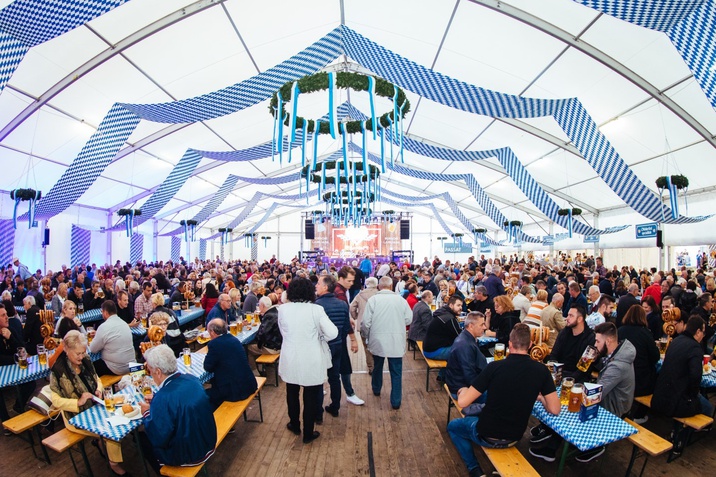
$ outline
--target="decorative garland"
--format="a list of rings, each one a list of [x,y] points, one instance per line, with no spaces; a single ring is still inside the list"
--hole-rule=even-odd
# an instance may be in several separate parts
[[[487,232],[487,229],[483,228],[474,228],[473,227],[472,232],[474,235],[474,240],[477,247],[480,248],[479,237],[480,234],[483,234]]]
[[[253,240],[258,234],[254,233],[246,233],[244,234],[245,242],[245,246],[248,248],[250,248]]]
[[[350,194],[349,191],[343,191],[339,194],[334,191],[330,191],[323,194],[322,200],[326,202],[337,203],[341,200],[343,204],[353,203],[355,201],[359,201],[362,199],[368,202],[375,202],[375,195],[371,193],[366,193],[365,195],[360,191],[356,191],[355,195]]]
[[[582,215],[582,210],[578,208],[565,209],[561,208],[557,212],[559,216],[567,216],[567,221],[568,237],[571,238],[573,237],[573,215]]]
[[[450,235],[452,236],[454,241],[457,242],[461,247],[462,245],[462,237],[465,235],[461,233],[454,233]]]
[[[180,225],[184,227],[185,241],[189,241],[194,242],[195,240],[195,233],[196,225],[198,225],[198,220],[181,220]]]
[[[315,165],[306,165],[301,169],[300,178],[306,179],[310,176],[310,182],[322,184],[325,188],[325,182],[335,182],[335,177],[332,181],[327,171],[335,171],[338,165],[343,163],[338,161],[317,162]],[[338,171],[339,184],[345,184],[362,183],[367,181],[372,177],[378,177],[380,174],[380,169],[376,166],[371,164],[367,164],[369,174],[363,174],[364,166],[362,162],[350,162],[348,166],[348,170],[354,170],[361,174],[350,175],[346,175]],[[343,170],[346,168],[342,166],[339,169]]]
[[[42,198],[42,193],[43,192],[28,188],[29,189],[15,189],[10,191],[10,198],[15,201],[13,216],[13,225],[14,229],[17,229],[17,209],[21,201],[29,201],[28,220],[28,228],[32,228],[34,221],[36,209],[36,203]]]
[[[673,219],[679,218],[678,192],[683,189],[683,193],[686,207],[688,208],[688,204],[686,200],[686,195],[688,191],[689,181],[687,177],[682,175],[673,175],[671,176],[661,176],[657,178],[656,182],[659,192],[660,199],[663,200],[663,193],[665,190],[669,190],[670,196],[671,214]],[[663,214],[663,207],[662,210],[662,218],[665,218]]]
[[[121,217],[125,217],[125,225],[127,237],[131,237],[132,235],[134,219],[135,216],[141,216],[142,214],[141,209],[119,209],[116,214]]]
[[[295,98],[293,92],[295,82],[291,81],[281,86],[276,94],[272,96],[269,108],[271,115],[275,117],[280,109],[284,125],[289,126],[295,123],[295,128],[303,129],[306,122],[305,133],[314,133],[316,121],[297,116],[291,120],[291,114],[286,111],[286,103]],[[381,78],[374,78],[374,88],[375,94],[386,98],[393,99],[397,87],[397,102],[400,106],[400,120],[410,111],[410,103],[404,91],[399,87]],[[357,91],[370,91],[371,77],[357,73],[347,72],[337,72],[335,76],[335,87]],[[303,77],[296,82],[300,93],[309,93],[331,89],[329,74],[325,72]],[[345,123],[345,132],[351,134],[363,132],[363,128],[373,131],[373,119],[365,121],[349,121]],[[386,128],[395,123],[395,110],[384,113],[378,120],[380,124],[379,128]],[[330,123],[319,121],[318,134],[332,134]]]
[[[221,245],[226,244],[229,242],[229,238],[233,229],[231,228],[219,228],[218,231],[221,235]]]
[[[523,222],[515,220],[511,221],[504,221],[504,226],[508,228],[507,232],[508,234],[508,240],[516,245],[520,245],[521,241],[521,237]]]
[[[273,237],[269,236],[261,236],[261,238],[264,242],[264,248],[268,247],[267,246],[267,240],[269,240]]]

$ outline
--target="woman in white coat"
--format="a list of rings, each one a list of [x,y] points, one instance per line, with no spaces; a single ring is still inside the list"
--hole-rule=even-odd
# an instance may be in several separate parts
[[[288,413],[290,421],[287,425],[288,429],[297,435],[301,434],[299,415],[300,410],[299,391],[303,386],[303,442],[308,443],[319,437],[320,433],[314,429],[320,398],[322,398],[322,385],[327,379],[327,368],[330,364],[330,356],[326,362],[323,355],[321,339],[327,342],[337,337],[338,329],[330,320],[321,306],[315,304],[315,288],[311,281],[305,278],[296,277],[290,282],[287,292],[287,298],[289,302],[278,307],[278,325],[283,338],[279,368],[279,374],[286,384]]]

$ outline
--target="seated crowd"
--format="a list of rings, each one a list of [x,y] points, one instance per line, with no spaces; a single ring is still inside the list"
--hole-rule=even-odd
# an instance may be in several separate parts
[[[529,356],[534,345],[547,347],[543,360],[563,363],[562,376],[578,383],[593,382],[603,385],[602,407],[617,416],[646,422],[648,409],[634,401],[634,397],[652,395],[652,409],[667,417],[713,414],[713,405],[699,393],[702,356],[713,353],[714,330],[711,316],[716,286],[705,270],[638,271],[631,267],[607,269],[600,258],[578,256],[573,260],[561,255],[554,263],[503,257],[499,259],[469,258],[466,264],[426,260],[421,264],[386,262],[379,266],[367,257],[339,267],[321,263],[235,261],[168,262],[81,266],[31,274],[18,259],[0,270],[0,364],[12,364],[16,348],[23,347],[32,355],[42,343],[40,309],[53,310],[56,335],[63,342],[50,361],[53,404],[62,411],[65,425],[75,431],[68,419],[92,405],[92,396],[102,396],[101,375],[127,375],[129,362],[143,361],[159,390],[141,405],[144,417],[143,454],[157,473],[160,465],[190,465],[206,461],[215,451],[216,431],[211,413],[226,401],[242,401],[256,392],[255,361],[259,356],[282,354],[277,371],[286,384],[288,429],[310,443],[321,435],[314,427],[323,422],[324,412],[339,418],[343,390],[352,405],[365,405],[352,386],[351,353],[357,353],[360,335],[374,396],[382,395],[384,361],[389,361],[391,408],[399,411],[402,401],[402,359],[408,342],[421,342],[425,358],[448,361],[438,375],[467,417],[451,421],[447,430],[471,476],[483,474],[472,449],[472,442],[485,447],[508,447],[521,439],[536,400],[551,414],[560,414],[560,402],[549,369]],[[197,322],[206,327],[210,340],[203,367],[215,377],[206,391],[194,376],[177,373],[177,360],[188,342],[169,303],[197,301],[204,312]],[[545,424],[530,428],[531,455],[552,463],[563,439]],[[258,313],[261,322],[254,342],[246,347],[228,332],[230,322],[242,322],[246,313]],[[115,442],[98,439],[93,443],[106,454],[113,474],[123,475],[121,447]],[[142,320],[163,330],[161,345],[142,351]],[[35,388],[35,382],[20,385],[14,412],[21,413]],[[583,352],[592,345],[599,356],[586,372],[576,367]],[[488,364],[495,341],[509,349],[509,358]],[[585,463],[604,453],[604,446],[578,455],[577,460]],[[99,309],[98,322],[82,323],[79,314]],[[659,373],[659,340],[669,341]],[[4,398],[0,400],[0,420],[10,418]],[[677,453],[686,445],[678,434],[674,439]],[[329,390],[324,407],[323,383],[327,381]],[[666,327],[661,314],[666,310],[669,317]],[[298,397],[303,387],[303,414]],[[93,362],[87,352],[101,356]]]

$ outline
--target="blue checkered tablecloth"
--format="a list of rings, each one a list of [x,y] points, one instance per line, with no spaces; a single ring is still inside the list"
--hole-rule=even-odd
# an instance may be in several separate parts
[[[203,308],[198,308],[194,307],[189,310],[182,310],[179,312],[175,312],[178,321],[180,326],[181,326],[197,319],[203,316],[204,312]]]
[[[254,338],[258,331],[259,327],[258,325],[254,325],[250,330],[246,330],[246,327],[240,332],[235,336],[243,345],[249,344]]]
[[[563,405],[559,415],[555,416],[546,411],[541,403],[536,402],[533,409],[532,414],[555,431],[561,437],[581,451],[587,451],[625,438],[638,432],[637,429],[600,406],[597,417],[586,422],[581,422],[579,418],[579,412],[567,412],[567,406]]]
[[[147,330],[143,327],[140,325],[136,327],[130,327],[130,328],[132,335],[141,336],[145,336],[147,332]]]
[[[97,434],[102,437],[116,441],[120,441],[135,429],[142,425],[143,419],[132,420],[127,425],[112,426],[105,420],[112,415],[106,411],[104,405],[96,404],[95,405],[70,419],[70,424],[80,429]],[[134,387],[128,386],[117,393],[129,396],[134,396]]]
[[[101,309],[92,309],[94,310],[89,310],[77,315],[82,323],[88,323],[102,320]]]
[[[498,341],[496,337],[492,337],[482,336],[477,339],[479,345],[484,345],[492,343],[496,343]]]
[[[16,364],[0,366],[0,388],[8,387],[30,382],[49,376],[50,371],[47,365],[40,365],[36,356],[28,357],[31,361],[26,369],[22,369]]]
[[[15,306],[17,313],[24,315],[26,314],[24,307],[20,306]]]
[[[712,371],[711,373],[706,374],[702,374],[701,387],[704,388],[716,388],[716,372]],[[657,373],[660,372],[663,363],[663,359],[661,359],[657,362],[656,367]]]
[[[204,370],[204,361],[206,357],[206,353],[191,353],[192,358],[191,367],[187,368],[184,364],[183,357],[177,358],[178,372],[185,374],[190,374],[198,378],[202,384],[207,382],[213,377],[213,373],[210,373]]]

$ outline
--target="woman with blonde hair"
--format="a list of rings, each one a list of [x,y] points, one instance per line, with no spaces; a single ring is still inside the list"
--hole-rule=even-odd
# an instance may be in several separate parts
[[[167,322],[166,334],[164,342],[172,349],[177,357],[179,356],[185,344],[186,340],[180,329],[175,313],[164,305],[165,301],[162,292],[153,293],[150,299],[154,309],[148,318],[151,324],[151,318],[156,314],[160,314]]]
[[[101,397],[103,389],[102,383],[87,353],[87,344],[86,337],[76,330],[70,330],[63,339],[63,348],[51,369],[50,382],[52,405],[61,411],[66,428],[73,432],[98,438],[95,434],[76,428],[69,423],[70,419],[93,405],[93,396]],[[120,465],[123,461],[121,445],[118,441],[106,440],[104,442],[111,470],[114,475],[126,475],[125,471]],[[96,439],[91,442],[100,452],[104,456],[100,447],[100,441]]]

